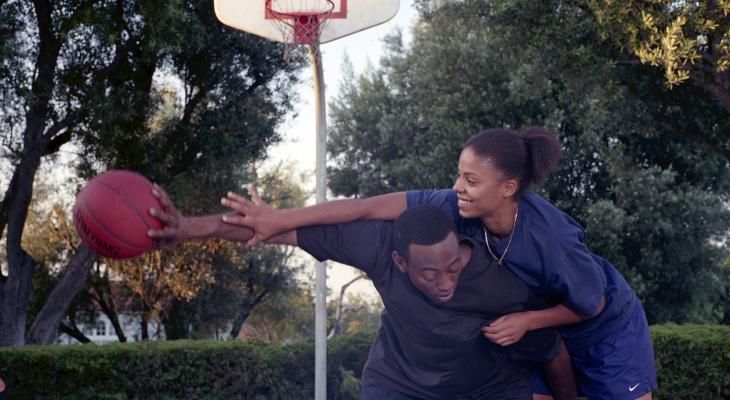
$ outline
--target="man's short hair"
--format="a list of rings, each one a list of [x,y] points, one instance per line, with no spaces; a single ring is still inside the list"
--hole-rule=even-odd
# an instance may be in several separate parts
[[[420,205],[409,208],[400,215],[393,225],[393,246],[400,256],[407,260],[409,259],[409,247],[411,244],[422,245],[431,245],[442,242],[450,233],[457,233],[453,220],[441,209],[433,205]]]

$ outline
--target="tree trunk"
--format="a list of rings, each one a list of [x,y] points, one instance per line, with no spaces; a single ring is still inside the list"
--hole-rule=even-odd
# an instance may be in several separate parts
[[[189,311],[182,300],[175,298],[173,298],[165,308],[165,311],[161,317],[161,321],[164,326],[166,340],[190,339],[191,333],[189,328],[190,324]]]
[[[73,325],[68,325],[63,322],[61,322],[58,329],[59,331],[68,335],[72,337],[81,343],[89,343],[92,341],[80,331],[77,326]]]
[[[31,88],[33,99],[28,110],[24,135],[23,153],[11,179],[11,184],[6,192],[0,217],[7,217],[7,221],[0,219],[0,229],[6,229],[8,277],[0,282],[0,346],[23,345],[25,340],[26,314],[36,263],[22,248],[22,235],[32,196],[35,173],[40,165],[41,157],[50,139],[45,134],[49,111],[49,104],[55,83],[53,78],[57,63],[60,46],[53,33],[52,12],[51,5],[49,1],[35,0],[34,5],[39,37],[39,50],[35,65],[36,75]]]
[[[13,267],[13,271],[0,285],[0,347],[24,345],[27,308],[31,287],[32,279],[36,264],[34,260],[23,251],[12,253],[8,250],[8,265]]]
[[[41,148],[33,147],[24,151],[20,164],[16,168],[10,181],[16,183],[12,196],[9,200],[6,243],[8,270],[8,277],[0,283],[0,347],[18,345],[23,345],[25,341],[25,336],[27,305],[30,294],[36,263],[22,248],[22,237],[25,221],[32,196],[34,176],[40,163]]]
[[[110,320],[114,328],[116,334],[120,342],[126,342],[127,340],[120,322],[119,317],[114,304],[114,299],[109,281],[109,275],[107,271],[103,275],[94,281],[94,288],[98,294],[93,298],[99,305],[102,311]]]
[[[143,298],[142,301],[141,299],[142,303],[141,326],[141,340],[149,340],[148,320],[148,316],[149,308],[146,304]]]
[[[351,285],[357,281],[366,277],[366,275],[362,273],[357,276],[343,285],[341,288],[338,300],[336,311],[335,320],[327,337],[328,340],[336,335],[340,334],[341,330],[341,323],[344,312],[344,297],[347,290]]]
[[[243,324],[255,306],[259,304],[264,298],[269,291],[265,290],[254,298],[252,302],[247,302],[242,305],[242,310],[234,322],[231,329],[230,334],[230,339],[236,339],[240,333]]]
[[[82,244],[77,249],[68,264],[63,276],[53,289],[41,310],[36,317],[30,329],[27,339],[28,343],[46,345],[52,343],[59,326],[70,306],[84,288],[90,271],[98,255]]]

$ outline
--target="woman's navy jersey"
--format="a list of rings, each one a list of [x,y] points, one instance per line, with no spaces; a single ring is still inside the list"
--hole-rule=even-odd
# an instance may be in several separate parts
[[[532,295],[525,284],[508,269],[497,265],[475,241],[465,237],[460,238],[461,244],[473,248],[470,259],[463,269],[452,299],[445,303],[434,303],[412,284],[407,274],[400,271],[392,261],[392,222],[369,220],[336,225],[306,227],[297,230],[298,246],[321,261],[327,259],[354,266],[368,274],[381,297],[385,307],[381,317],[381,327],[369,353],[362,377],[363,384],[375,385],[422,399],[531,399],[529,362],[544,363],[557,355],[561,341],[556,329],[544,329],[531,332],[513,346],[501,347],[487,340],[480,331],[482,327],[503,314],[548,306]]]
[[[604,338],[627,323],[638,301],[634,293],[621,275],[608,261],[591,253],[585,246],[585,232],[572,218],[531,191],[520,198],[518,215],[510,247],[504,259],[505,264],[528,285],[535,294],[556,304],[564,302],[575,311],[586,316],[594,314],[600,302],[601,297],[605,295],[605,308],[600,315],[580,323],[559,328],[568,348],[581,348]],[[407,192],[408,207],[420,204],[432,204],[440,207],[452,217],[459,232],[481,243],[485,243],[483,222],[477,218],[463,218],[459,215],[456,192],[450,189],[411,191]],[[490,245],[498,255],[503,254],[508,241],[504,240],[496,244],[490,238]]]

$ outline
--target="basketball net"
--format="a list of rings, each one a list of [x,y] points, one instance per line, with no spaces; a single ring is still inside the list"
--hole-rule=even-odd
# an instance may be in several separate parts
[[[294,56],[303,45],[311,46],[312,50],[318,55],[319,41],[320,34],[326,25],[335,7],[333,0],[266,0],[266,12],[267,16],[282,35],[284,40],[284,59],[288,61]]]

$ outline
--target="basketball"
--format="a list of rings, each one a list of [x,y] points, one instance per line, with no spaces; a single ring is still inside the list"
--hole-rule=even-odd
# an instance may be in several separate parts
[[[159,229],[163,226],[160,221],[149,215],[150,206],[161,210],[159,202],[152,194],[152,183],[142,175],[131,171],[121,170],[112,170],[97,176],[88,182],[77,196],[73,211],[74,225],[83,242],[93,250],[102,256],[114,259],[132,258],[155,247],[156,241],[147,235],[147,229]]]

